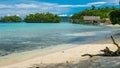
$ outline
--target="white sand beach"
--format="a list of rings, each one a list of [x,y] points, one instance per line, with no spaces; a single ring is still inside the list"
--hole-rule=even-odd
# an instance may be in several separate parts
[[[105,48],[107,46],[113,49],[114,50],[115,49],[113,45],[114,44],[108,44],[110,45],[106,44],[101,44],[103,45],[99,44],[84,44],[86,45],[79,46],[72,48],[60,51],[53,53],[47,54],[49,55],[37,56],[35,57],[21,62],[17,62],[13,64],[7,65],[0,67],[1,68],[26,68],[31,66],[35,64],[39,64],[43,63],[44,64],[59,63],[74,62],[82,61],[90,58],[88,57],[81,57],[81,55],[88,53],[92,54],[96,54],[100,53],[100,50]]]

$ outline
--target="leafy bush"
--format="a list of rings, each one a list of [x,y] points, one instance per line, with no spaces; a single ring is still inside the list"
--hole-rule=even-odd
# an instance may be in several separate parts
[[[110,19],[112,22],[112,24],[120,24],[120,9],[118,10],[113,11],[108,15],[110,15]]]

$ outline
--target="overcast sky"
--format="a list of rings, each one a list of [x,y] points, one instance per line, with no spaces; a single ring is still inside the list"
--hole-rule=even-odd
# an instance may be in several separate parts
[[[0,16],[9,15],[17,15],[24,16],[31,13],[35,13],[39,12],[37,13],[49,12],[60,15],[70,15],[76,12],[82,11],[82,10],[86,8],[90,8],[92,6],[90,5],[95,5],[97,7],[114,6],[112,5],[117,6],[118,6],[118,1],[120,0],[0,0]]]

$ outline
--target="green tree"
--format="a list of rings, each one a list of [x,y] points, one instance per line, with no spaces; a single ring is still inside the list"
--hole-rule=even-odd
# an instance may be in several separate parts
[[[112,24],[120,24],[120,9],[113,11],[110,13],[110,19],[112,22]]]

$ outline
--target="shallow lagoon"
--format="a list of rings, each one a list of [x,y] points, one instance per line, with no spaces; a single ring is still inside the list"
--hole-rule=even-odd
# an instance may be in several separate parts
[[[2,56],[16,52],[20,52],[33,50],[38,49],[42,49],[53,46],[52,47],[62,44],[83,44],[91,42],[97,40],[107,37],[108,37],[113,34],[119,31],[119,29],[118,28],[114,28],[105,26],[95,26],[89,25],[73,24],[67,22],[57,23],[26,23],[22,22],[24,23],[0,23],[0,56]]]

